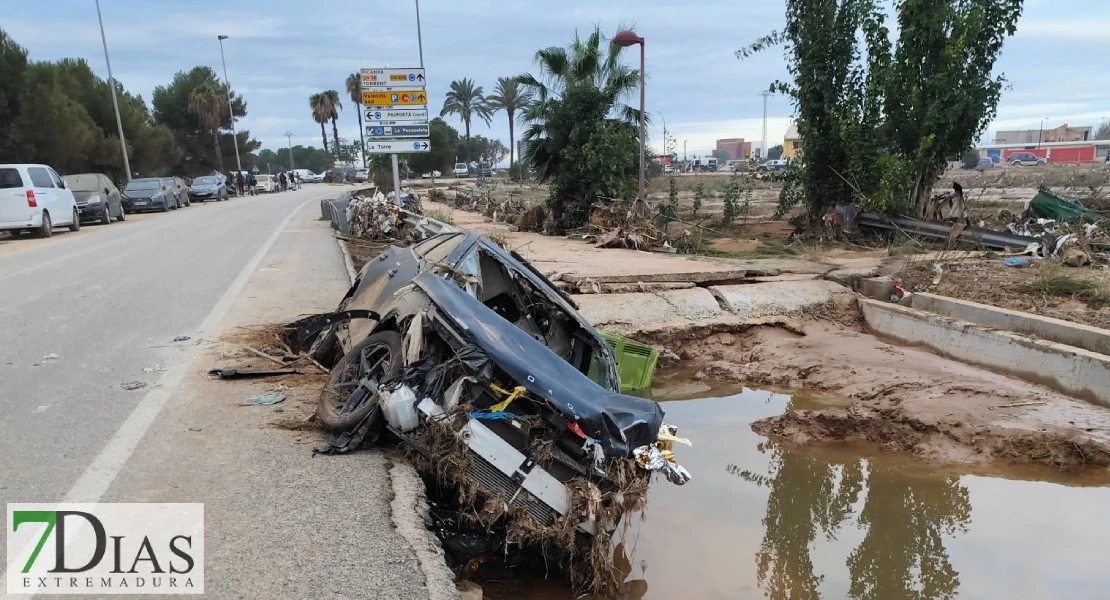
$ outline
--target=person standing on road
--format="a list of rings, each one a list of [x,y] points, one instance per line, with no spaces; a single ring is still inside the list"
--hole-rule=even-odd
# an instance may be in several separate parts
[[[246,182],[249,195],[253,196],[257,194],[256,186],[257,184],[257,180],[253,172],[248,172],[246,178]]]
[[[236,176],[237,192],[237,196],[241,197],[244,195],[245,185],[245,180],[242,172],[237,172]]]
[[[281,172],[278,177],[279,185],[282,192],[286,191],[287,182],[286,177],[284,172]]]

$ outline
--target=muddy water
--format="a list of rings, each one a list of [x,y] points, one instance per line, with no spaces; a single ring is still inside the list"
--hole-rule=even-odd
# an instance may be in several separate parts
[[[1098,487],[1098,481],[1055,477],[1055,481],[1029,480],[1048,474],[1026,472],[987,476],[938,471],[911,459],[864,455],[853,449],[798,451],[768,441],[749,430],[750,421],[783,411],[793,399],[781,394],[746,390],[733,396],[666,402],[667,420],[681,425],[680,434],[694,439],[695,447],[679,449],[680,460],[695,476],[684,488],[658,481],[652,486],[647,513],[625,536],[632,568],[625,597],[650,599],[701,598],[840,599],[1024,598],[1099,599],[1110,597],[1110,487]],[[490,598],[552,599],[573,597],[566,588],[548,581],[530,581],[498,590],[498,584],[486,587]],[[669,387],[662,396],[681,399],[692,390]]]

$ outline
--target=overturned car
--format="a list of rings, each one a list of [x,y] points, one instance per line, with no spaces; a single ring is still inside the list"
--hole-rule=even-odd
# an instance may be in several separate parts
[[[461,502],[484,526],[508,518],[510,542],[564,543],[569,548],[589,538],[587,557],[595,568],[584,583],[589,587],[602,587],[610,537],[624,513],[642,508],[651,472],[659,471],[674,483],[683,484],[691,477],[675,460],[672,450],[676,430],[663,422],[663,410],[653,401],[621,394],[612,348],[553,285],[522,258],[475,233],[453,232],[434,236],[408,247],[392,246],[366,265],[335,313],[310,317],[293,325],[289,335],[332,369],[318,404],[318,416],[331,434],[327,451],[346,452],[389,432],[409,448],[419,467],[458,488]]]

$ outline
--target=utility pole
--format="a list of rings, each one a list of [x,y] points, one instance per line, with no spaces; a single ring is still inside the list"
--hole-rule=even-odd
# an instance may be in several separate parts
[[[291,172],[295,170],[294,165],[294,160],[293,156],[291,143],[291,139],[294,134],[292,132],[288,131],[283,134],[287,137],[289,153],[290,155],[290,170]]]
[[[229,107],[230,124],[233,135],[233,139],[238,171],[241,172],[242,168],[237,141],[237,134],[235,126],[233,109],[232,104],[232,100],[231,89],[228,78],[223,46],[223,40],[230,36],[220,34],[218,40],[220,45],[221,57],[223,68]]]
[[[96,0],[96,5],[102,40],[107,67],[112,100],[114,109],[118,132],[120,139],[122,154],[122,159],[127,181],[130,182],[132,177],[125,138],[121,120],[117,97],[116,86],[116,82],[112,74],[109,56],[99,2],[99,0]]]
[[[768,90],[766,90],[760,93],[763,99],[763,111],[762,130],[761,151],[760,153],[761,159],[766,160],[768,155],[767,124],[767,109],[768,97],[773,94]]]

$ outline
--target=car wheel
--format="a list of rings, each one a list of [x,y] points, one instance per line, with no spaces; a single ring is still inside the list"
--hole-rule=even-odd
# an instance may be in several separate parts
[[[53,230],[52,220],[51,219],[49,213],[44,210],[42,216],[42,222],[39,228],[34,232],[37,237],[48,238],[52,236]]]
[[[80,221],[78,209],[74,208],[72,216],[72,222],[68,227],[71,232],[75,232],[79,231],[81,226]]]
[[[121,205],[119,214],[117,218],[121,222],[125,221],[125,218],[126,212]]]
[[[350,432],[366,421],[369,425],[367,439],[372,442],[377,438],[384,424],[384,416],[381,410],[378,383],[396,377],[401,370],[402,336],[394,331],[379,331],[357,344],[335,364],[322,391],[318,405],[318,416],[325,427],[332,432]]]
[[[101,224],[108,225],[112,223],[112,219],[110,205],[106,204],[104,210],[104,212],[101,218]]]
[[[189,199],[186,195],[184,207],[188,207],[191,206],[191,199]]]
[[[168,212],[170,209],[168,201],[166,201],[162,204],[163,205],[159,207],[158,212]]]

